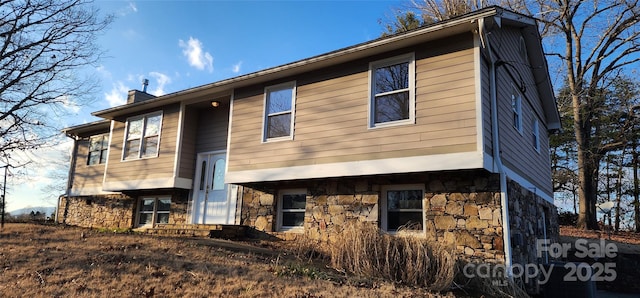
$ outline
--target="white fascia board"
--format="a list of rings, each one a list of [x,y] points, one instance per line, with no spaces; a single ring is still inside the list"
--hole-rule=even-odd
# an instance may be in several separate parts
[[[124,191],[156,189],[165,188],[172,188],[191,189],[192,179],[189,179],[177,177],[169,177],[165,178],[143,179],[137,180],[117,181],[105,182],[103,185],[103,190],[108,191]]]
[[[115,192],[104,191],[102,187],[100,186],[95,186],[93,187],[75,187],[69,192],[69,196],[73,197],[78,196],[85,196],[100,195],[104,195],[117,194],[119,193]]]
[[[257,182],[289,180],[323,178],[353,176],[374,175],[400,173],[469,169],[476,169],[483,168],[483,152],[469,152],[395,158],[337,163],[320,164],[288,167],[253,170],[235,171],[228,172],[225,179],[225,183],[231,183],[235,184]]]

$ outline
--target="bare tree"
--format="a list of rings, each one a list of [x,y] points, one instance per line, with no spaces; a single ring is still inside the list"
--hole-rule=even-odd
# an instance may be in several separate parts
[[[421,26],[436,23],[442,21],[480,9],[496,3],[498,1],[484,0],[411,0],[405,9],[400,9],[396,11],[394,16],[388,21],[378,20],[385,28],[385,32],[382,33],[382,37],[415,29]]]
[[[571,98],[574,123],[573,127],[577,146],[577,158],[579,182],[579,210],[578,227],[597,230],[596,209],[598,168],[603,155],[607,152],[621,148],[623,144],[620,140],[613,140],[600,137],[596,128],[601,104],[600,91],[613,81],[630,66],[637,63],[640,59],[637,54],[640,50],[640,8],[637,0],[597,1],[553,1],[537,0],[522,8],[530,7],[525,11],[531,15],[536,14],[542,24],[542,31],[547,37],[546,43],[558,40],[557,46],[547,47],[548,55],[561,63],[568,82],[569,91]]]
[[[16,150],[30,150],[40,148],[53,140],[58,131],[60,121],[55,121],[65,113],[66,107],[85,102],[90,99],[90,91],[94,85],[92,79],[79,77],[78,72],[84,67],[94,65],[102,55],[96,45],[97,36],[111,23],[111,16],[101,17],[98,10],[92,6],[91,0],[0,0],[0,154],[6,162],[11,158],[9,153]]]

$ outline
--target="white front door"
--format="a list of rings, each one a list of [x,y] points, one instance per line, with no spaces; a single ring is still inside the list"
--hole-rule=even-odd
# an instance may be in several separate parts
[[[198,154],[194,195],[192,217],[193,224],[230,224],[234,223],[235,207],[235,203],[229,191],[230,186],[224,183],[226,168],[226,153],[208,153],[204,154]]]

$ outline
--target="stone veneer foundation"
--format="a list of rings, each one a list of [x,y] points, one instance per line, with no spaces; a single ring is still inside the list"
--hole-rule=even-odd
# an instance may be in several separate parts
[[[93,228],[115,228],[122,229],[135,228],[135,224],[138,201],[138,198],[144,196],[171,196],[171,202],[169,224],[185,224],[187,221],[188,195],[188,191],[180,190],[164,190],[155,192],[146,191],[127,194],[117,194],[86,196],[79,196],[67,198],[63,196],[60,199],[57,214],[58,222],[70,225]]]
[[[329,243],[340,233],[347,223],[357,221],[380,224],[381,213],[380,204],[381,187],[385,185],[414,184],[424,184],[425,190],[423,205],[425,220],[424,234],[426,238],[446,243],[458,251],[461,257],[467,261],[504,263],[504,246],[502,208],[498,175],[482,171],[459,171],[353,178],[347,178],[256,184],[245,186],[242,191],[241,223],[284,239],[294,239],[302,237]],[[511,180],[508,184],[510,221],[514,263],[536,262],[535,240],[544,236],[546,231],[547,238],[557,240],[558,230],[556,207],[535,195],[534,191],[523,188]],[[277,190],[303,188],[308,190],[303,232],[276,232],[277,202]],[[547,220],[541,221],[543,211]]]

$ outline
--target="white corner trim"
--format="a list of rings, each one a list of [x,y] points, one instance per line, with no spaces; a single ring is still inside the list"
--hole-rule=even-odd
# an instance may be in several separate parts
[[[176,144],[175,151],[176,153],[174,157],[173,174],[175,176],[179,175],[179,169],[180,169],[179,165],[182,155],[182,145],[185,116],[186,110],[186,106],[184,102],[181,102],[179,112],[178,122],[178,126],[176,140]]]
[[[114,191],[137,190],[149,189],[168,188],[174,188],[191,189],[192,179],[189,179],[177,177],[169,177],[165,178],[143,179],[136,180],[118,181],[107,182],[103,183],[103,191]]]
[[[475,100],[476,118],[476,137],[477,151],[484,152],[484,123],[483,114],[482,71],[482,59],[480,49],[481,43],[479,34],[474,34],[474,65],[475,87],[475,92],[476,96]]]
[[[482,152],[472,152],[456,153],[421,156],[395,158],[337,163],[320,164],[288,167],[253,170],[235,171],[229,171],[226,176],[225,183],[243,183],[269,181],[321,178],[351,176],[385,174],[448,170],[465,169],[474,169],[483,168]]]

